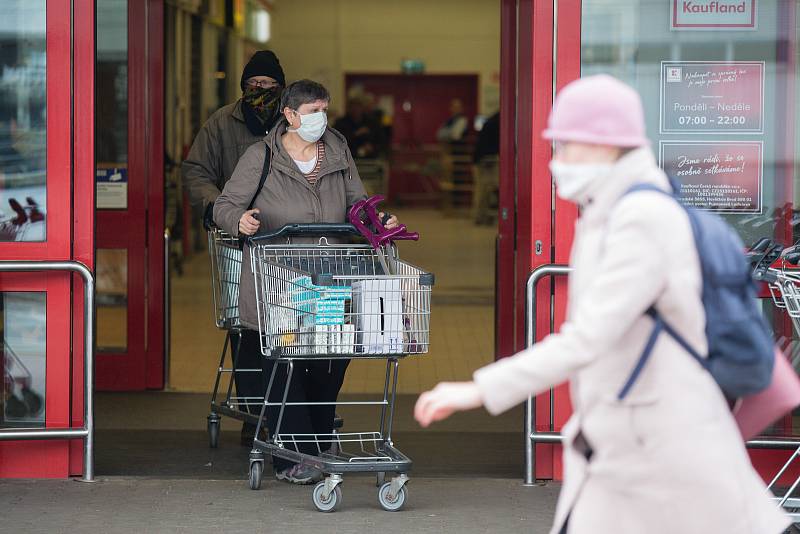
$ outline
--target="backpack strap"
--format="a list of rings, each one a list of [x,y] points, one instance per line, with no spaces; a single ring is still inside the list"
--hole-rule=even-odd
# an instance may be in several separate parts
[[[627,395],[640,375],[645,365],[649,359],[654,349],[657,340],[660,334],[664,329],[664,323],[653,307],[649,309],[648,315],[654,316],[655,324],[644,349],[627,380],[617,395],[617,400],[623,400]]]
[[[708,362],[675,330],[667,323],[653,306],[647,310],[646,314],[652,318],[655,323],[653,329],[642,353],[627,380],[617,395],[617,400],[623,400],[628,394],[639,377],[651,355],[655,347],[655,343],[662,332],[666,333],[674,340],[700,364],[703,368],[708,369]]]
[[[265,141],[265,150],[266,150],[264,163],[262,169],[258,185],[254,195],[251,200],[246,211],[252,210],[256,200],[263,188],[271,168],[271,151],[268,144]]]
[[[665,332],[672,338],[687,352],[701,364],[704,368],[708,368],[708,362],[673,328],[667,323],[653,305],[645,313],[654,320],[654,326],[643,351],[627,380],[617,395],[617,400],[623,400],[630,391],[642,372],[654,349],[657,340],[661,332]],[[623,197],[629,194],[642,191],[658,192],[674,199],[683,207],[683,205],[675,195],[649,183],[641,183],[633,186],[624,193]],[[694,224],[690,215],[690,221],[694,229]]]

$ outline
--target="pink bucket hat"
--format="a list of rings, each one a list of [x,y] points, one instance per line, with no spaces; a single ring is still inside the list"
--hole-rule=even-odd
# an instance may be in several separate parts
[[[567,141],[625,147],[637,147],[649,144],[645,131],[645,123],[642,102],[638,93],[630,86],[608,75],[594,75],[571,82],[558,93],[548,120],[548,128],[542,133],[545,139],[560,141]]]

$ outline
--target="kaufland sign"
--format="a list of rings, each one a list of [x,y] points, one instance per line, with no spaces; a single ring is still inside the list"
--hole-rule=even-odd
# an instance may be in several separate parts
[[[743,30],[753,30],[757,28],[756,0],[672,0],[672,6],[671,29],[676,30],[726,30],[730,31]]]

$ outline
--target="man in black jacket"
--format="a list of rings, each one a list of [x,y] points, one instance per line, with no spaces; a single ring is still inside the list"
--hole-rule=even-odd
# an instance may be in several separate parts
[[[212,220],[213,204],[232,174],[241,156],[249,146],[261,140],[277,121],[280,116],[279,104],[282,92],[286,84],[283,70],[277,57],[272,51],[264,50],[255,53],[244,68],[240,83],[243,94],[236,102],[223,107],[210,116],[197,135],[186,160],[182,164],[183,185],[193,206],[199,207],[204,215],[204,225],[208,228]],[[235,336],[230,341],[238,369],[261,369],[259,335],[242,335],[240,347]],[[264,387],[261,373],[248,372],[235,374],[237,393],[239,397],[263,397]],[[241,443],[245,446],[251,446],[255,432],[255,426],[245,423],[242,430]]]

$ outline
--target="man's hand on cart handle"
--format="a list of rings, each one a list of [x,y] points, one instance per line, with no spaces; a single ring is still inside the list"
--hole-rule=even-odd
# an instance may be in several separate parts
[[[428,427],[431,423],[445,419],[457,411],[464,411],[478,408],[484,404],[481,392],[477,385],[471,382],[441,382],[433,389],[420,395],[415,407],[414,414],[415,418],[422,427]]]
[[[260,226],[259,217],[258,219],[259,209],[252,209],[244,212],[239,221],[238,230],[240,235],[246,235],[250,236],[255,234],[258,230]]]

